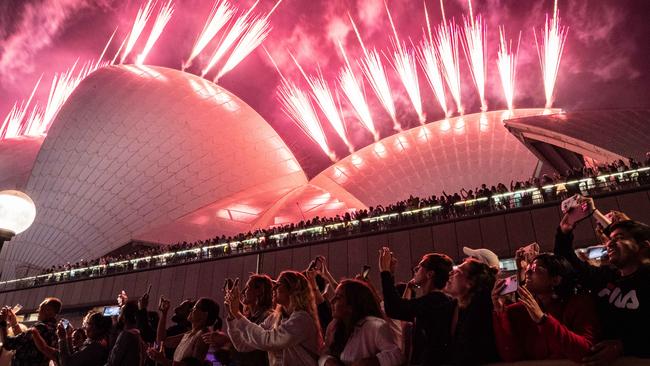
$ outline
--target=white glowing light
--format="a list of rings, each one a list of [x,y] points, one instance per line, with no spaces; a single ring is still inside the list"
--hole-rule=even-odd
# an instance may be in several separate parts
[[[537,32],[534,32],[537,49],[543,76],[546,103],[545,108],[549,109],[552,107],[554,90],[565,42],[568,32],[568,28],[560,25],[560,21],[557,6],[557,0],[555,0],[554,7],[553,18],[549,19],[547,14],[544,31],[540,36],[542,40],[538,41]]]
[[[501,26],[499,30],[500,36],[500,47],[498,53],[497,65],[501,81],[501,83],[508,109],[511,110],[515,107],[513,105],[515,90],[516,68],[519,46],[521,38],[521,33],[520,31],[517,47],[513,53],[512,42],[513,41],[507,42],[504,29]]]
[[[323,77],[322,73],[319,71],[316,77],[309,77],[293,55],[290,53],[291,57],[310,87],[312,92],[312,96],[336,132],[352,153],[354,150],[347,137],[346,133],[346,129],[329,87]]]
[[[444,16],[444,8],[442,8],[442,0],[441,1],[441,6],[443,14],[443,23],[439,25],[436,31],[435,45],[442,65],[443,74],[447,82],[449,89],[456,104],[457,109],[460,114],[463,114],[463,110],[461,98],[461,87],[459,66],[457,26],[453,20],[447,22]]]
[[[205,76],[235,43],[249,26],[250,24],[250,14],[260,1],[257,0],[246,13],[239,17],[232,26],[221,42],[206,66],[202,69],[201,77]]]
[[[184,70],[190,66],[191,66],[192,62],[205,48],[208,44],[225,25],[232,17],[235,11],[234,9],[227,0],[217,0],[214,5],[198,38],[193,47],[188,60],[183,63],[182,68]]]
[[[140,36],[152,13],[152,0],[148,0],[144,7],[141,7],[138,11],[131,30],[127,39],[126,45],[122,54],[120,58],[120,63],[124,63],[127,57],[131,52],[136,42]]]
[[[319,146],[332,161],[337,160],[334,154],[330,149],[327,143],[323,129],[306,93],[289,81],[283,80],[278,90],[279,98],[284,112]]]
[[[16,235],[21,233],[28,229],[34,221],[36,214],[36,210],[34,202],[29,196],[22,192],[13,190],[0,191],[0,229],[11,234]]]
[[[364,94],[359,83],[356,78],[342,44],[338,42],[339,47],[343,55],[345,61],[345,65],[339,73],[339,83],[342,90],[348,99],[362,125],[372,134],[375,141],[379,141],[379,134],[375,126]]]
[[[471,0],[468,0],[470,13],[469,19],[464,17],[464,40],[463,45],[473,80],[478,92],[481,103],[481,111],[487,111],[487,105],[485,97],[486,64],[485,60],[487,59],[486,50],[486,27],[480,15],[474,17],[472,11]]]
[[[253,20],[233,50],[226,62],[216,76],[215,81],[233,69],[266,39],[271,29],[267,18],[265,17]]]
[[[425,122],[426,118],[423,111],[422,103],[418,79],[417,68],[415,57],[412,53],[408,51],[399,39],[394,23],[386,2],[384,3],[393,32],[394,37],[393,44],[393,66],[400,78],[407,92],[407,94],[417,114],[421,125]]]
[[[20,136],[24,118],[42,78],[42,74],[34,87],[27,102],[15,103],[3,122],[2,126],[0,128],[0,140],[10,138],[14,138]]]
[[[151,31],[143,50],[136,59],[136,64],[140,65],[144,64],[145,59],[159,38],[170,19],[174,11],[174,5],[172,4],[172,0],[170,0],[162,6],[157,16]]]
[[[449,117],[450,113],[447,108],[443,78],[441,73],[440,66],[434,43],[427,9],[425,3],[425,14],[427,25],[428,35],[428,39],[425,38],[422,42],[419,51],[419,59],[431,88],[438,103],[445,113],[445,117]]]
[[[360,63],[362,69],[365,75],[382,105],[388,113],[393,122],[393,128],[398,131],[402,131],[402,126],[397,122],[395,106],[384,68],[379,55],[375,49],[369,51],[365,46],[358,30],[351,16],[349,16],[353,28],[363,50],[364,56]]]

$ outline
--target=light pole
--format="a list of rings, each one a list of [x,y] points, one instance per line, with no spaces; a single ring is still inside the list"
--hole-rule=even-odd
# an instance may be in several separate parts
[[[34,203],[29,196],[22,192],[13,190],[0,191],[0,253],[5,241],[9,241],[14,236],[26,230],[34,222],[36,211]]]

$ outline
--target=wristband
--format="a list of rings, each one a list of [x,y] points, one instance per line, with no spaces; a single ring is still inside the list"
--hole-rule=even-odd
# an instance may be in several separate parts
[[[541,318],[539,322],[536,324],[540,325],[544,324],[546,322],[547,318],[547,314],[545,313],[544,313]]]

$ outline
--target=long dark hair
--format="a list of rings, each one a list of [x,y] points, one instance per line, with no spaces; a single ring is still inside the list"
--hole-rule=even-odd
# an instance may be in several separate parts
[[[272,279],[268,275],[262,274],[252,274],[249,278],[249,283],[251,287],[261,290],[261,293],[257,301],[257,306],[264,311],[271,310],[273,305],[272,294]]]
[[[334,324],[334,332],[332,340],[329,347],[332,354],[338,356],[343,352],[349,337],[352,333],[355,327],[361,320],[368,316],[383,318],[384,316],[379,304],[370,287],[363,282],[356,280],[345,280],[340,283],[338,287],[343,292],[346,302],[352,309],[352,313],[350,321],[346,323],[337,319]]]
[[[478,299],[491,299],[491,292],[495,284],[498,271],[497,269],[477,260],[473,258],[467,258],[464,262],[466,263],[465,267],[467,271],[467,276],[472,284],[472,288],[470,289],[471,297],[471,301],[473,302]]]

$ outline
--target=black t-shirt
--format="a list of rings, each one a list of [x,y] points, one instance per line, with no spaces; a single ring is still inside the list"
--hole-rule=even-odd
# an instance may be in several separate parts
[[[619,271],[609,266],[597,267],[589,265],[578,258],[572,246],[573,233],[565,234],[557,229],[554,253],[566,258],[578,272],[581,285],[596,296],[599,313],[604,329],[605,339],[620,339],[623,343],[625,356],[632,356],[650,358],[650,265],[643,266],[634,273],[627,276],[621,276]]]

